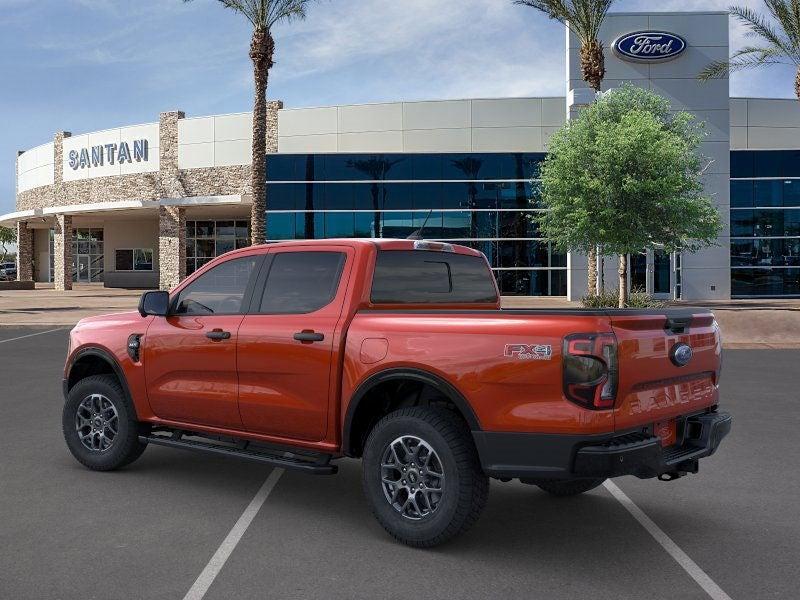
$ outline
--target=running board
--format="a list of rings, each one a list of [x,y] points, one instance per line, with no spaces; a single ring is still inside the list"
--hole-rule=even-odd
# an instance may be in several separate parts
[[[299,455],[314,460],[305,460],[289,452],[282,454],[250,450],[246,441],[237,446],[228,446],[200,441],[183,439],[183,432],[175,432],[170,437],[153,434],[139,436],[140,442],[170,447],[250,460],[271,465],[277,467],[305,472],[311,474],[328,475],[337,473],[338,467],[330,463],[331,455],[324,454],[306,455]]]

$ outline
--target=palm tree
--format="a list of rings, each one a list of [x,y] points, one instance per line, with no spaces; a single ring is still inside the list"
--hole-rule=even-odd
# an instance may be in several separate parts
[[[273,65],[275,46],[272,30],[273,26],[281,22],[305,18],[307,5],[314,0],[217,0],[226,8],[234,10],[245,17],[253,27],[249,55],[253,63],[255,90],[253,117],[252,163],[251,177],[253,201],[251,209],[252,244],[264,244],[266,237],[266,132],[267,128],[266,109],[266,96],[269,72]]]
[[[758,39],[761,45],[749,45],[736,51],[728,61],[717,61],[712,63],[699,74],[701,80],[723,77],[733,71],[775,64],[790,64],[796,67],[795,90],[796,96],[800,100],[800,0],[765,0],[770,19],[749,8],[734,6],[730,8],[730,13],[743,23],[748,30],[747,36]]]
[[[513,0],[515,4],[532,7],[567,26],[570,30],[581,42],[580,55],[580,62],[582,78],[595,92],[600,92],[605,73],[605,66],[603,45],[599,39],[599,31],[608,12],[615,0]],[[588,255],[588,295],[595,295],[597,287],[597,251],[593,248]]]

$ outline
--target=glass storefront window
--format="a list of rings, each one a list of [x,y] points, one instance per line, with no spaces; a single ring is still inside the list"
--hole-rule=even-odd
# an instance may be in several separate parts
[[[566,295],[566,254],[555,252],[547,242],[539,239],[539,231],[533,219],[537,205],[538,191],[532,182],[545,155],[537,153],[456,153],[452,154],[354,154],[278,155],[267,157],[267,237],[269,241],[342,237],[406,237],[424,226],[425,239],[451,241],[478,249],[485,254],[506,294]],[[212,241],[215,235],[203,227],[204,237],[198,234],[191,257],[198,261],[212,255],[211,244],[200,246],[201,239]]]
[[[186,265],[187,275],[192,273],[214,258],[232,250],[250,246],[250,225],[248,220],[229,220],[209,220],[187,221],[186,228]],[[294,217],[290,212],[292,223]],[[274,218],[271,213],[269,219]]]

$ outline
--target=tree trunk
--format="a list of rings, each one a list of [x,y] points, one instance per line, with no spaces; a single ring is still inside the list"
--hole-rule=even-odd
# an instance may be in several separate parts
[[[592,247],[589,252],[587,258],[588,263],[587,270],[587,278],[588,296],[597,296],[597,257],[596,248]]]
[[[800,100],[800,68],[798,68],[795,81],[795,92],[798,99]]]
[[[625,308],[628,300],[627,275],[627,257],[624,255],[619,255],[619,264],[618,268],[619,280],[619,308]]]
[[[605,75],[604,56],[602,44],[598,40],[593,40],[582,44],[580,52],[580,60],[582,76],[585,82],[596,92],[601,91],[601,85]]]
[[[251,244],[263,244],[266,239],[266,129],[266,94],[268,83],[269,70],[273,66],[274,42],[270,32],[257,28],[253,33],[250,50],[250,57],[253,63],[255,91],[253,114],[253,128],[251,182],[252,195],[251,218]]]
[[[603,46],[596,39],[582,44],[580,52],[580,59],[582,76],[584,80],[595,92],[600,92],[602,81],[605,75]],[[587,276],[588,296],[595,296],[597,292],[598,271],[597,270],[597,253],[595,248],[592,248],[588,255],[588,272]]]

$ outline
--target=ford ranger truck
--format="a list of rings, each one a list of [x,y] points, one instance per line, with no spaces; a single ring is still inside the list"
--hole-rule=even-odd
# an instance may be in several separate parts
[[[490,477],[503,481],[518,479],[559,497],[579,494],[600,486],[605,479],[624,475],[670,480],[698,471],[699,460],[714,453],[732,425],[730,415],[718,411],[721,350],[719,329],[712,314],[701,309],[615,310],[501,310],[497,286],[485,256],[467,247],[419,240],[348,240],[291,241],[237,250],[213,260],[169,292],[153,290],[142,295],[138,311],[82,319],[71,332],[64,374],[63,432],[70,452],[86,467],[100,471],[118,469],[135,461],[150,444],[243,458],[313,474],[335,474],[341,457],[362,458],[364,493],[377,520],[397,540],[416,547],[431,547],[465,531],[477,520],[487,501]]]

